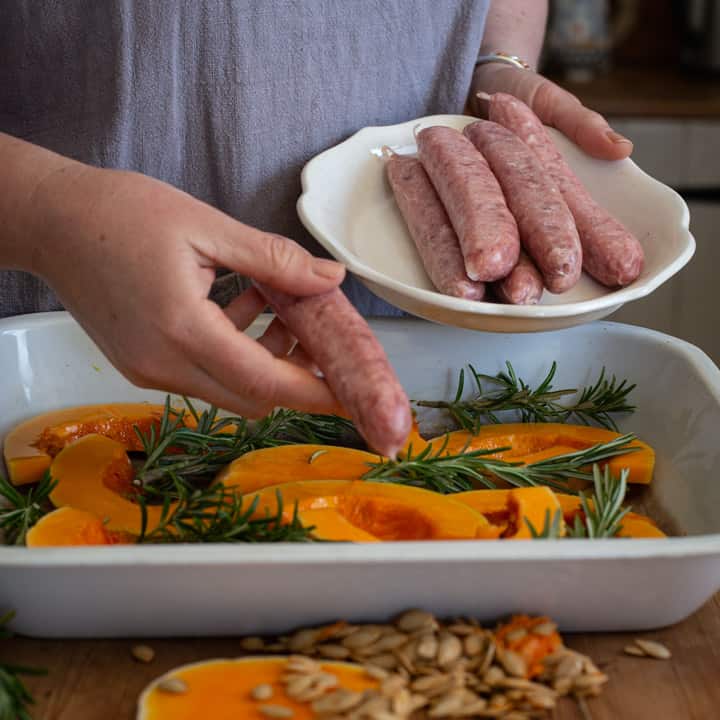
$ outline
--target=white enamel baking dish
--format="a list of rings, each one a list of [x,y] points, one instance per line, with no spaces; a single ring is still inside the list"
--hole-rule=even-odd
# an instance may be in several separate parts
[[[529,381],[538,380],[554,358],[560,365],[558,385],[575,386],[593,379],[603,366],[638,383],[634,398],[640,409],[622,425],[651,443],[658,451],[657,473],[647,501],[654,515],[686,536],[655,540],[386,543],[374,545],[165,546],[51,549],[0,548],[0,608],[17,610],[16,631],[36,637],[91,637],[239,634],[283,631],[299,624],[318,623],[340,617],[356,620],[380,619],[408,606],[421,606],[445,615],[469,613],[489,620],[513,611],[547,613],[558,620],[565,631],[642,630],[674,623],[688,616],[720,588],[720,372],[699,349],[673,338],[640,328],[601,322],[552,333],[520,336],[478,333],[412,320],[380,320],[372,323],[412,398],[449,395],[460,367],[469,362],[486,372],[497,372],[508,358]],[[73,320],[62,312],[0,320],[0,434],[22,419],[45,410],[77,404],[162,397],[129,385],[109,364]]]

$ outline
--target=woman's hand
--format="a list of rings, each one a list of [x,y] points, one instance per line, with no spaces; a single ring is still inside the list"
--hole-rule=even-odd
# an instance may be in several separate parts
[[[207,298],[218,267],[225,267],[294,295],[318,294],[336,288],[344,277],[344,267],[334,262],[314,258],[291,240],[254,229],[161,182],[136,173],[96,169],[75,163],[43,180],[32,198],[38,210],[33,230],[32,271],[43,277],[116,367],[135,384],[195,396],[250,418],[264,415],[277,405],[317,412],[338,411],[337,402],[325,383],[309,370],[302,352],[288,356],[295,340],[276,319],[258,342],[242,333],[266,305],[255,289],[247,290],[223,310]]]
[[[481,103],[477,99],[477,92],[493,93],[502,92],[513,95],[528,104],[544,124],[556,128],[591,156],[607,160],[621,159],[629,156],[633,148],[632,142],[613,130],[601,115],[587,108],[573,95],[537,73],[502,63],[491,62],[480,65],[475,70],[469,102],[471,111],[477,115],[482,115]]]

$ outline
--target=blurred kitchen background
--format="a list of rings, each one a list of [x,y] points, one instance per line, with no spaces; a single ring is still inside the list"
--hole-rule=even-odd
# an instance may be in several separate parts
[[[697,242],[696,254],[685,269],[645,300],[635,301],[614,314],[610,319],[660,330],[698,345],[720,365],[720,123],[720,0],[552,0],[543,66],[544,73],[579,97],[583,103],[606,116],[614,128],[634,141],[633,160],[648,173],[677,190],[687,201],[691,215],[691,230]]]

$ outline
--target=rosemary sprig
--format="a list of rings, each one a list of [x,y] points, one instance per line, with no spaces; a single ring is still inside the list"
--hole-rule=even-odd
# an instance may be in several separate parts
[[[29,707],[34,703],[34,699],[20,678],[21,675],[41,675],[46,674],[46,670],[3,663],[0,663],[0,720],[30,720]],[[7,625],[14,616],[14,612],[10,611],[0,618],[0,638],[4,639],[12,637],[12,633],[7,629]]]
[[[630,510],[630,507],[623,507],[627,491],[627,478],[630,470],[622,469],[619,477],[612,476],[607,465],[602,472],[598,465],[593,465],[593,493],[588,499],[583,492],[579,493],[582,512],[582,518],[580,512],[575,516],[574,525],[568,529],[568,536],[575,538],[598,539],[616,537],[622,527],[622,520]]]
[[[259,500],[258,496],[248,505],[243,508],[243,497],[230,489],[217,484],[207,488],[201,488],[186,492],[180,490],[182,495],[173,508],[170,496],[166,494],[159,524],[151,531],[147,532],[147,507],[144,499],[139,500],[142,517],[139,543],[246,543],[309,542],[313,540],[312,535],[313,527],[306,527],[299,521],[297,503],[290,523],[283,523],[283,503],[281,493],[277,491],[277,511],[275,515],[252,519]]]
[[[623,506],[627,491],[627,478],[629,473],[628,469],[623,469],[618,478],[612,475],[607,464],[602,471],[598,465],[594,463],[592,472],[593,484],[593,493],[588,499],[582,491],[579,493],[582,512],[575,515],[573,526],[567,528],[567,537],[574,538],[602,539],[616,537],[622,528],[621,521],[632,508]],[[562,510],[558,509],[551,518],[549,510],[546,510],[544,524],[540,529],[536,529],[528,518],[523,518],[533,539],[560,539],[560,530],[563,517]]]
[[[510,411],[516,413],[521,422],[567,422],[572,419],[588,425],[594,424],[617,431],[614,414],[634,412],[635,407],[628,402],[628,397],[635,387],[626,380],[618,381],[615,376],[608,378],[604,367],[596,382],[579,390],[575,388],[553,389],[552,382],[557,371],[557,363],[553,362],[547,374],[540,384],[534,389],[517,375],[511,363],[506,361],[506,370],[493,376],[480,373],[471,365],[467,366],[477,389],[470,399],[463,399],[465,391],[465,371],[461,369],[455,395],[452,401],[419,400],[414,402],[421,407],[446,409],[462,429],[476,432],[483,422],[501,423],[497,413]],[[579,393],[579,397],[573,403],[561,404],[559,399]]]
[[[199,413],[186,397],[187,410],[173,410],[167,396],[163,414],[157,429],[153,425],[147,433],[134,427],[147,458],[136,474],[136,485],[151,486],[159,492],[172,490],[178,477],[184,484],[187,479],[200,476],[208,478],[241,455],[257,449],[295,443],[310,443],[327,444],[358,437],[350,421],[338,416],[302,413],[293,410],[279,409],[254,424],[241,417],[219,415],[217,408],[212,407]],[[185,427],[187,414],[194,418],[197,427]]]
[[[592,480],[594,475],[583,468],[607,459],[632,452],[637,449],[629,446],[635,435],[628,434],[583,450],[565,454],[526,465],[518,462],[511,462],[490,458],[486,456],[508,448],[481,449],[457,454],[445,454],[448,437],[436,451],[431,444],[415,456],[410,448],[407,458],[370,463],[371,469],[363,475],[362,479],[409,484],[447,494],[473,489],[477,483],[489,488],[496,487],[495,481],[499,479],[518,487],[545,485],[568,494],[577,494],[567,485],[570,478]]]
[[[545,513],[544,522],[543,526],[538,530],[529,518],[525,517],[522,519],[530,532],[532,539],[560,539],[561,535],[560,533],[563,520],[563,514],[561,509],[556,510],[551,516],[550,510],[548,508]]]
[[[21,492],[5,478],[0,475],[0,501],[4,497],[5,503],[0,504],[0,530],[4,543],[8,545],[24,545],[27,532],[40,518],[50,510],[49,496],[57,483],[47,471],[40,482],[25,493]]]

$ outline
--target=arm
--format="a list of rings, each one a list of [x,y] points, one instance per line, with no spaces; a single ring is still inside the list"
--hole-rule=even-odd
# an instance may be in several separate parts
[[[576,97],[535,72],[543,41],[548,8],[548,0],[492,0],[480,53],[485,54],[501,51],[520,56],[532,66],[530,71],[499,63],[489,63],[478,66],[474,74],[470,97],[471,110],[481,115],[476,92],[505,92],[516,96],[528,104],[545,124],[555,127],[591,155],[608,160],[626,158],[632,151],[632,142],[613,131],[601,115],[583,106]]]
[[[251,228],[164,183],[139,174],[91,167],[4,134],[0,138],[0,267],[29,271],[44,278],[114,365],[136,384],[195,396],[240,414],[256,417],[279,405],[322,412],[337,411],[337,403],[327,385],[288,354],[295,341],[280,322],[274,321],[258,343],[242,332],[267,305],[255,289],[245,292],[223,310],[207,298],[218,267],[226,267],[295,295],[313,295],[334,289],[341,281],[345,271],[337,263],[316,259],[292,241]]]

